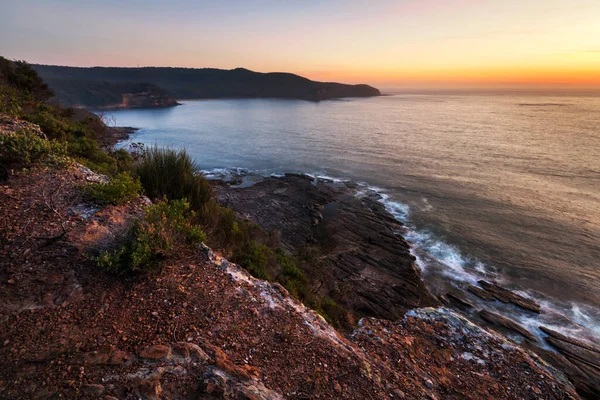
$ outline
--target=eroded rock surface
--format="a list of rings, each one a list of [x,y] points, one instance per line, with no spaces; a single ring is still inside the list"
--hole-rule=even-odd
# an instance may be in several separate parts
[[[294,253],[307,246],[316,250],[321,264],[308,273],[314,286],[340,303],[359,316],[372,316],[393,319],[400,318],[407,310],[417,307],[432,306],[440,303],[426,290],[414,262],[415,258],[410,254],[410,245],[397,233],[404,228],[373,196],[356,197],[356,191],[343,184],[313,180],[309,177],[297,175],[287,175],[283,178],[268,178],[250,187],[242,188],[218,187],[218,196],[223,204],[233,208],[239,215],[247,217],[268,231],[279,232],[281,241],[285,248]]]

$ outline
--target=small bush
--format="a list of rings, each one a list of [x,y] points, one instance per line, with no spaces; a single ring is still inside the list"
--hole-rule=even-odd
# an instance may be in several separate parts
[[[296,297],[301,297],[301,294],[308,288],[308,280],[305,274],[297,265],[297,263],[294,257],[285,253],[282,249],[277,249],[275,252],[277,262],[281,269],[281,272],[277,279],[290,293]]]
[[[5,84],[0,81],[0,113],[4,113],[16,117],[18,117],[22,111],[21,106],[21,102],[17,90]]]
[[[135,224],[120,247],[112,252],[104,252],[98,256],[92,258],[99,266],[110,272],[121,274],[133,272],[147,272],[156,268],[160,260],[177,253],[181,246],[192,244],[198,244],[204,241],[206,237],[201,228],[195,224],[196,216],[187,202],[182,200],[170,201],[164,200],[147,208],[144,218]]]
[[[256,278],[267,280],[272,280],[270,270],[276,262],[274,252],[269,247],[251,240],[248,246],[245,247],[236,251],[232,257],[232,261],[242,266]]]
[[[32,163],[38,162],[42,162],[50,164],[62,165],[68,162],[67,151],[66,144],[57,142],[56,140],[48,140],[42,137],[36,132],[26,129],[22,129],[14,134],[4,135],[0,136],[0,163],[9,166],[13,165],[26,166]]]
[[[212,189],[208,181],[197,173],[197,168],[194,162],[185,150],[164,149],[155,146],[146,151],[144,158],[135,166],[134,170],[148,195],[153,198],[161,198],[165,197],[170,200],[185,199],[189,201],[191,208],[202,214],[204,206],[210,202],[212,197]]]
[[[354,325],[354,321],[349,312],[339,305],[332,299],[328,297],[321,298],[320,310],[320,314],[334,327],[348,330],[352,329]]]
[[[135,199],[140,193],[142,188],[139,179],[133,179],[130,175],[125,172],[119,174],[107,183],[97,183],[86,186],[86,192],[94,199],[103,203],[113,204],[115,205],[122,204]]]
[[[133,166],[133,158],[131,154],[125,149],[121,148],[121,149],[111,152],[110,156],[116,160],[117,171],[130,171]]]

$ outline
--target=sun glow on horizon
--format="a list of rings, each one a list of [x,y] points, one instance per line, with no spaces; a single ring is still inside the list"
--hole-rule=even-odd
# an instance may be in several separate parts
[[[0,16],[0,55],[36,63],[83,66],[164,66],[233,68],[242,67],[262,72],[281,71],[292,72],[317,80],[367,83],[375,86],[426,87],[559,87],[600,88],[600,0],[518,0],[492,1],[458,0],[452,2],[433,0],[380,1],[366,4],[358,0],[319,2],[235,1],[224,4],[186,0],[175,0],[166,4],[157,0],[134,0],[124,3],[111,0],[76,3],[66,0],[32,0],[26,3],[10,0],[3,4]]]

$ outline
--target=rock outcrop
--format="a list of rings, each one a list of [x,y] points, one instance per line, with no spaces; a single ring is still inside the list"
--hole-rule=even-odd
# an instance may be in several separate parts
[[[282,245],[294,254],[307,247],[316,252],[315,259],[319,260],[308,273],[315,288],[343,305],[358,317],[371,316],[395,320],[401,317],[407,310],[418,307],[434,306],[440,304],[425,288],[410,252],[410,246],[399,233],[403,230],[403,225],[390,215],[376,197],[355,195],[357,191],[344,184],[323,181],[300,175],[287,175],[282,178],[267,178],[250,187],[243,188],[219,187],[217,193],[222,203],[234,209],[239,215],[255,222],[267,231],[278,232]]]

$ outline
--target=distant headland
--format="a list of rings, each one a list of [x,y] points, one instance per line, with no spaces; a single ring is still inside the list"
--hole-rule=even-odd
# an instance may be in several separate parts
[[[41,65],[32,65],[35,69],[54,91],[57,99],[62,105],[101,109],[120,108],[157,108],[178,105],[177,99],[253,98],[283,98],[316,101],[339,98],[381,96],[380,90],[365,84],[352,85],[330,82],[318,82],[290,73],[261,73],[242,68],[230,70],[207,68],[198,69],[188,68],[154,67],[132,68],[108,67],[76,67]]]

